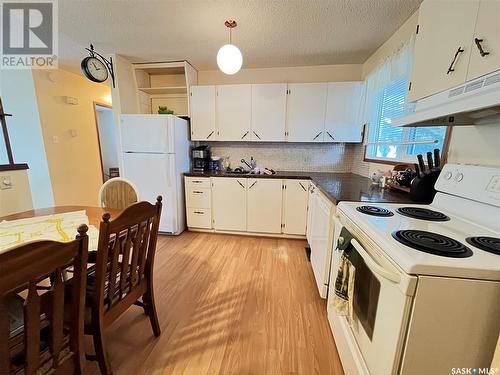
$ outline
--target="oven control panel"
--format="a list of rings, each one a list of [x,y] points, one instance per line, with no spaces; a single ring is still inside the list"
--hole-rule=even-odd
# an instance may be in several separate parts
[[[475,165],[455,164],[446,164],[443,168],[435,185],[435,189],[441,192],[474,200],[484,203],[494,205],[500,207],[500,168],[479,166]]]

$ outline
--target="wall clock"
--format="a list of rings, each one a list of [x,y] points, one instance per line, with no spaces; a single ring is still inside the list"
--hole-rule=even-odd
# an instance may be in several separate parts
[[[94,50],[93,46],[91,43],[90,48],[86,48],[90,55],[84,58],[81,63],[81,67],[82,71],[86,77],[90,80],[94,82],[101,83],[108,79],[108,74],[111,76],[113,88],[115,87],[115,79],[113,65],[113,61],[110,56],[109,60]]]
[[[86,77],[92,81],[95,82],[101,83],[107,80],[108,76],[108,72],[107,68],[103,62],[97,58],[92,56],[88,56],[82,60],[81,65],[82,70]]]

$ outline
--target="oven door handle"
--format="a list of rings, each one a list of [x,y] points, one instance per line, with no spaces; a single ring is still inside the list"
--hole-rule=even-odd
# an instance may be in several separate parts
[[[384,268],[374,260],[370,254],[362,247],[356,239],[351,239],[351,243],[365,262],[370,269],[379,275],[387,279],[392,282],[396,283],[400,283],[401,279],[400,275],[389,271]]]

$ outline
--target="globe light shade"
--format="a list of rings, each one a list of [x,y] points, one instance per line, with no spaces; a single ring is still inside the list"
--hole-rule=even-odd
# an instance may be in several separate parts
[[[231,44],[226,44],[220,48],[217,54],[217,64],[220,70],[225,74],[232,75],[236,73],[241,69],[243,58],[240,50],[235,46]]]

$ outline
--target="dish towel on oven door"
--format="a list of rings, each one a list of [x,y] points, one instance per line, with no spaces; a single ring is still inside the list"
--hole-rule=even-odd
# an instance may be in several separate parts
[[[343,228],[338,239],[336,250],[340,252],[340,260],[336,275],[334,287],[333,305],[338,315],[342,315],[346,316],[351,320],[353,316],[353,298],[355,274],[356,270],[355,268],[358,255],[351,243],[352,235],[347,229]]]

